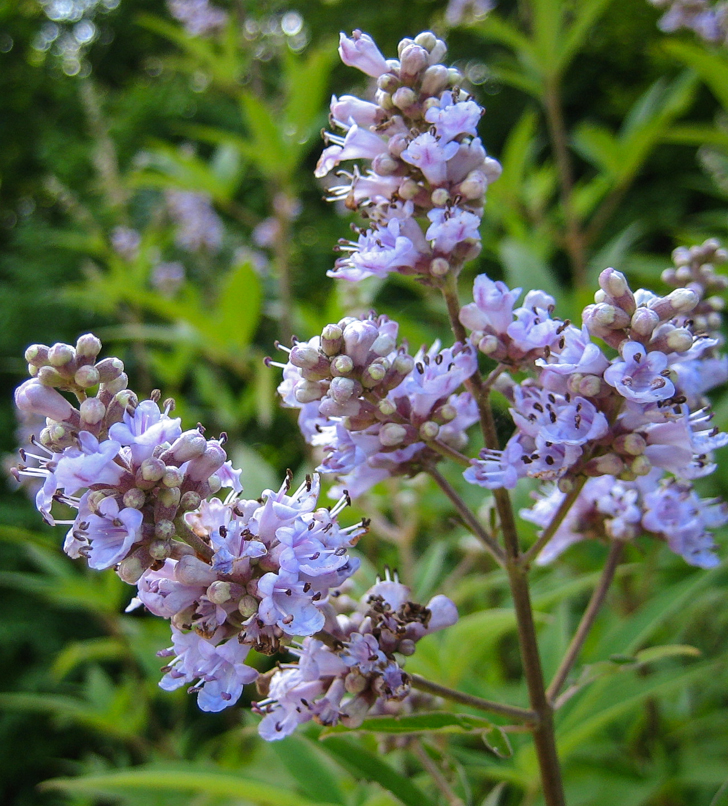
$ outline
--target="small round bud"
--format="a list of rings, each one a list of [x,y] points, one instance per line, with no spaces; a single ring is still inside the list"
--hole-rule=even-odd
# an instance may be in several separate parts
[[[39,368],[47,364],[48,362],[49,347],[41,344],[35,344],[28,347],[25,352],[25,361],[32,365]]]
[[[303,404],[315,401],[316,400],[320,400],[323,395],[323,391],[318,383],[304,381],[295,387],[295,397],[298,402]]]
[[[379,409],[380,413],[387,417],[391,417],[397,409],[397,408],[392,401],[385,397],[384,400],[380,400],[377,404],[377,408]]]
[[[386,447],[394,447],[401,444],[407,436],[407,429],[402,425],[394,423],[387,423],[380,428],[379,439],[381,444]]]
[[[602,381],[598,376],[592,375],[586,375],[581,378],[578,387],[578,394],[579,394],[585,397],[594,397],[598,395],[602,387]]]
[[[450,86],[459,86],[463,81],[463,76],[461,72],[455,68],[448,68],[448,82]]]
[[[395,108],[393,103],[391,94],[388,93],[383,90],[379,89],[375,93],[375,103],[386,111],[390,111]]]
[[[676,328],[668,334],[666,341],[667,341],[667,345],[673,352],[685,352],[691,348],[694,340],[693,335],[687,328]]]
[[[44,366],[39,369],[37,377],[40,382],[45,386],[52,387],[65,385],[66,381],[60,373],[55,369],[49,366]]]
[[[419,431],[420,436],[425,440],[432,440],[437,438],[440,428],[438,424],[433,421],[427,421],[420,426]]]
[[[612,298],[617,299],[630,292],[629,285],[625,277],[622,273],[611,268],[606,268],[599,276],[599,286]]]
[[[387,363],[380,359],[374,362],[367,367],[362,374],[361,379],[362,386],[366,388],[373,388],[379,384],[385,377],[389,368]]]
[[[369,687],[369,679],[356,670],[348,673],[345,678],[344,683],[345,688],[348,693],[356,695],[359,694]]]
[[[478,349],[486,355],[491,355],[498,351],[501,346],[501,342],[495,335],[490,334],[483,337],[478,344]]]
[[[337,404],[344,404],[350,400],[357,392],[358,383],[352,379],[341,377],[335,377],[331,382],[329,389],[329,395]]]
[[[607,295],[601,288],[595,292],[594,296],[594,300],[596,304],[598,304],[606,301]]]
[[[412,44],[403,51],[400,57],[400,76],[403,82],[408,83],[415,80],[420,72],[424,71],[429,65],[429,53],[422,47],[416,44]]]
[[[130,555],[120,562],[117,569],[118,576],[127,584],[136,584],[146,569],[139,558]]]
[[[450,195],[448,191],[444,188],[437,188],[432,192],[431,197],[432,204],[437,207],[445,207],[450,200]]]
[[[397,77],[390,73],[384,73],[377,78],[377,85],[378,89],[384,92],[391,94],[401,87],[401,83]]]
[[[83,335],[78,338],[76,346],[76,354],[79,359],[95,359],[101,351],[102,343],[95,335],[89,333]]]
[[[560,492],[567,494],[573,491],[575,484],[574,479],[568,476],[564,476],[558,479],[557,486]]]
[[[165,464],[157,458],[153,457],[149,457],[143,461],[140,467],[140,472],[141,476],[145,481],[152,482],[156,482],[163,478],[166,470]]]
[[[342,328],[335,324],[329,324],[324,327],[321,336],[321,347],[324,353],[328,356],[335,356],[340,350],[342,345],[343,333]]]
[[[410,178],[405,178],[399,187],[398,192],[399,197],[405,201],[414,199],[422,188],[417,182]]]
[[[450,268],[449,262],[444,257],[437,257],[432,260],[430,264],[430,273],[435,277],[444,277],[448,272]]]
[[[162,482],[165,487],[172,488],[178,487],[183,483],[185,474],[179,467],[171,466],[167,466],[162,477]]]
[[[391,335],[383,334],[378,336],[372,345],[370,351],[381,357],[389,355],[396,348],[396,340]]]
[[[392,367],[395,372],[400,375],[408,375],[414,368],[414,359],[406,353],[401,353],[394,359]]]
[[[86,389],[94,386],[99,383],[99,373],[92,365],[86,365],[79,368],[74,375],[74,381],[82,388]]]
[[[99,375],[99,381],[102,383],[109,383],[119,377],[124,372],[124,364],[119,358],[111,357],[98,362],[95,367]]]
[[[392,103],[398,108],[405,111],[414,105],[417,101],[417,94],[409,87],[401,87],[392,94]]]
[[[295,366],[302,369],[312,369],[318,365],[320,358],[319,351],[314,347],[306,343],[299,343],[293,347],[290,353],[289,360]]]
[[[157,496],[160,503],[165,507],[172,509],[176,509],[179,503],[181,494],[179,487],[175,486],[176,487],[167,488],[163,487],[158,491]]]
[[[487,179],[481,171],[472,171],[460,185],[459,190],[460,195],[470,200],[482,199],[487,189]]]
[[[177,533],[173,522],[169,520],[159,520],[154,527],[154,533],[156,537],[162,540],[169,540]]]
[[[422,94],[429,96],[436,96],[448,86],[448,70],[444,65],[438,64],[428,67],[423,76],[421,87]]]
[[[245,594],[240,600],[238,604],[238,609],[243,617],[248,618],[258,611],[258,600],[253,596],[249,594]]]
[[[222,605],[229,601],[232,597],[232,586],[230,582],[216,580],[207,588],[207,596],[210,601],[217,605]]]
[[[354,368],[354,361],[347,355],[338,355],[331,363],[331,368],[333,376],[344,376],[350,374]]]
[[[613,447],[618,453],[627,454],[633,456],[638,456],[644,453],[646,446],[646,441],[640,434],[634,433],[621,435],[614,440]]]
[[[699,296],[694,290],[687,288],[679,288],[671,292],[666,298],[669,302],[672,309],[675,313],[688,313],[699,303]]]
[[[140,510],[146,502],[146,494],[141,489],[134,487],[126,492],[123,497],[123,503],[124,507]]]
[[[82,421],[89,425],[95,425],[102,422],[106,414],[106,408],[98,398],[91,397],[81,402],[79,408]]]
[[[458,413],[454,406],[450,404],[445,404],[439,408],[438,413],[438,418],[442,420],[445,423],[450,422],[457,417]]]
[[[410,139],[406,134],[399,133],[392,136],[389,140],[387,144],[388,153],[395,159],[399,159],[402,153],[407,149]]]
[[[32,364],[28,364],[27,367],[28,373],[31,377],[35,377],[37,376],[40,368]]]
[[[157,561],[162,561],[167,559],[171,554],[171,545],[167,540],[159,539],[150,542],[148,549],[150,556]],[[162,523],[169,523],[168,521]]]
[[[118,377],[108,382],[102,382],[103,386],[103,391],[107,393],[107,394],[116,395],[127,388],[128,382],[128,378],[126,374],[122,372]]]
[[[108,496],[108,490],[96,490],[90,492],[86,500],[86,505],[89,511],[94,514],[97,513],[100,505]]]
[[[187,491],[181,498],[179,504],[182,509],[186,511],[191,511],[197,509],[201,503],[201,497],[196,491]]]
[[[405,656],[410,656],[414,654],[416,650],[415,642],[410,639],[404,639],[400,641],[396,651]]]
[[[75,349],[69,345],[61,343],[56,343],[49,349],[48,360],[51,365],[57,367],[62,367],[74,360],[75,356]]]
[[[646,307],[638,307],[632,316],[631,321],[631,329],[638,335],[644,338],[651,336],[654,330],[659,324],[660,318],[656,312]]]
[[[636,476],[644,476],[650,473],[652,469],[652,464],[646,455],[640,455],[635,458],[630,465],[629,468]]]
[[[429,52],[432,51],[437,43],[437,38],[435,34],[429,31],[419,33],[414,39],[414,42]]]

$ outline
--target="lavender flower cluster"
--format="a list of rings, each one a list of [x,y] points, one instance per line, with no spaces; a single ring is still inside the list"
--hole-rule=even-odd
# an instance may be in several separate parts
[[[260,726],[260,734],[267,740],[283,739],[299,725],[313,719],[324,725],[342,724],[351,728],[359,726],[367,714],[381,712],[389,703],[401,703],[411,692],[410,681],[394,654],[405,656],[413,654],[416,642],[424,636],[455,623],[458,614],[452,601],[438,594],[424,607],[409,601],[409,588],[388,576],[368,590],[359,603],[352,608],[350,602],[334,601],[352,610],[349,614],[339,614],[331,624],[326,643],[314,637],[308,637],[291,653],[298,657],[298,663],[284,665],[258,680],[258,688],[265,697],[254,706],[264,717]]]
[[[479,417],[470,381],[478,369],[475,349],[494,361],[493,386],[508,398],[515,431],[503,450],[484,449],[463,474],[468,482],[489,489],[512,488],[526,476],[548,484],[536,506],[521,515],[545,528],[564,506],[574,505],[540,558],[547,562],[570,543],[590,535],[625,540],[646,531],[665,541],[689,563],[705,567],[717,564],[710,530],[728,521],[728,509],[720,502],[700,500],[691,482],[714,471],[712,452],[728,443],[728,435],[713,427],[705,392],[728,379],[728,359],[719,353],[722,298],[728,280],[714,271],[728,257],[714,240],[700,246],[678,249],[662,280],[674,289],[664,297],[641,288],[633,293],[623,274],[609,267],[602,272],[594,303],[584,309],[581,329],[554,316],[555,299],[543,291],[531,290],[516,308],[521,292],[482,274],[475,279],[472,301],[457,316],[470,341],[442,350],[439,344],[412,357],[396,344],[397,324],[385,317],[347,318],[324,329],[320,337],[292,346],[279,390],[285,405],[301,409],[299,423],[307,440],[325,451],[319,472],[336,474],[355,496],[386,477],[426,470],[444,455],[465,462],[466,431]],[[444,45],[429,32],[400,43],[400,61],[385,60],[368,35],[355,31],[351,38],[341,37],[342,60],[377,79],[376,104],[349,97],[333,100],[331,119],[347,136],[330,135],[317,172],[322,175],[345,159],[370,158],[372,169],[364,177],[355,167],[348,184],[333,191],[351,207],[363,209],[374,223],[337,263],[333,276],[351,279],[390,273],[415,274],[437,286],[459,272],[463,260],[473,255],[485,187],[497,176],[497,163],[486,159],[475,128],[483,110],[453,87],[460,80],[436,61],[444,55]],[[459,170],[460,159],[478,152],[480,163],[468,163],[468,181]],[[415,216],[426,213],[432,223],[424,236]],[[509,372],[529,376],[517,382]]]
[[[438,459],[449,447],[456,450],[466,446],[465,430],[478,419],[477,408],[469,392],[455,392],[477,369],[477,355],[473,347],[457,343],[451,348],[442,349],[437,341],[428,351],[424,347],[414,356],[409,355],[405,345],[397,346],[398,324],[386,317],[372,314],[367,318],[348,317],[323,329],[321,336],[294,344],[283,367],[283,380],[278,390],[286,407],[300,408],[299,425],[308,442],[323,449],[325,457],[317,471],[336,475],[352,496],[358,496],[379,481],[392,475],[412,475]]]
[[[429,31],[399,43],[399,60],[386,60],[370,37],[359,30],[348,37],[341,35],[339,51],[343,62],[378,80],[374,103],[352,96],[332,97],[330,125],[342,133],[326,133],[328,144],[318,164],[315,176],[324,177],[345,161],[366,160],[370,166],[364,170],[356,164],[349,170],[336,172],[340,182],[329,188],[330,201],[344,200],[348,208],[362,211],[368,220],[368,228],[360,231],[357,241],[340,241],[341,254],[329,276],[353,281],[372,276],[384,277],[393,272],[414,275],[425,282],[447,274],[451,266],[476,257],[480,249],[479,227],[487,186],[500,175],[500,163],[487,156],[476,130],[483,110],[461,87],[462,74],[439,63],[446,53],[446,45]]]
[[[680,29],[692,30],[698,37],[711,44],[728,45],[728,3],[723,0],[712,4],[707,0],[648,0],[652,5],[665,12],[658,23],[661,30],[668,33],[674,32]]]
[[[168,0],[167,4],[170,14],[181,23],[190,36],[208,36],[224,27],[228,20],[228,15],[223,9],[209,4],[208,0]]]
[[[344,528],[338,517],[349,501],[345,494],[333,508],[316,507],[320,491],[319,476],[310,477],[293,493],[289,474],[279,490],[265,490],[259,500],[243,500],[239,476],[223,450],[224,439],[206,439],[202,427],[182,432],[180,419],[171,417],[172,400],[160,410],[158,395],[140,402],[128,388],[122,362],[112,357],[97,362],[102,343],[89,333],[73,345],[34,345],[25,352],[32,378],[16,389],[16,403],[22,414],[46,417],[45,426],[32,441],[16,474],[43,480],[35,504],[47,522],[70,524],[63,550],[98,570],[114,567],[123,580],[138,587],[129,609],[141,606],[172,623],[172,647],[159,654],[170,659],[160,684],[166,691],[187,685],[204,711],[219,711],[235,703],[259,672],[245,662],[251,649],[272,656],[294,638],[305,637],[301,675],[305,678],[308,710],[296,720],[287,712],[283,734],[265,718],[260,727],[265,738],[279,738],[310,717],[326,724],[364,714],[380,700],[401,700],[409,693],[409,682],[392,653],[411,654],[419,637],[457,619],[453,604],[439,596],[427,608],[407,601],[407,590],[394,580],[378,584],[366,598],[366,614],[338,615],[330,601],[360,564],[348,551],[367,530],[365,521]],[[294,681],[293,667],[287,666],[276,706],[271,700],[258,706],[258,712],[288,711],[303,693]],[[336,712],[312,691],[318,685],[329,692],[333,677],[341,677],[339,706],[345,691],[354,695],[351,706]],[[51,511],[55,501],[78,511],[73,521],[56,521]],[[333,642],[333,649],[321,650],[318,634]],[[62,392],[75,394],[80,404],[74,407]],[[230,491],[224,500],[213,496],[222,488]]]

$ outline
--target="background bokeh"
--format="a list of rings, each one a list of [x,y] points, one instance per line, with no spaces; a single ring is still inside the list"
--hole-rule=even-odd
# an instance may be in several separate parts
[[[657,29],[658,12],[643,0],[503,0],[486,16],[486,3],[431,0],[303,0],[218,3],[227,19],[205,34],[190,32],[160,0],[0,0],[0,452],[7,470],[24,435],[11,405],[12,391],[25,377],[24,349],[31,343],[71,342],[90,329],[104,340],[106,355],[120,355],[141,398],[156,388],[175,400],[184,423],[225,432],[249,497],[278,482],[287,467],[300,475],[311,465],[291,415],[275,402],[276,373],[262,364],[277,339],[307,338],[353,309],[395,315],[413,346],[449,335],[443,311],[412,278],[394,277],[343,287],[326,278],[335,241],[350,234],[348,212],[323,202],[324,189],[313,177],[331,93],[361,92],[366,79],[336,58],[337,32],[361,27],[390,55],[400,39],[430,28],[448,40],[450,57],[487,111],[480,128],[485,147],[504,164],[504,175],[488,192],[481,255],[465,276],[482,272],[525,288],[544,288],[558,297],[560,316],[574,316],[592,296],[598,271],[612,264],[638,285],[658,290],[673,247],[728,235],[728,51],[708,48],[688,33],[668,37]],[[204,715],[184,692],[164,693],[157,686],[168,626],[148,615],[123,613],[132,591],[111,572],[97,574],[61,555],[62,529],[42,526],[28,496],[4,472],[0,498],[0,798],[7,804],[338,804],[353,806],[439,802],[417,754],[424,752],[440,767],[463,802],[491,806],[538,805],[536,764],[527,739],[514,732],[510,757],[500,759],[468,735],[387,744],[386,769],[376,760],[377,736],[316,738],[316,727],[270,747],[256,738],[256,719],[242,707]],[[728,802],[728,593],[724,567],[708,572],[688,567],[663,546],[645,539],[633,544],[583,656],[586,686],[565,708],[558,725],[569,803],[633,806],[719,806]],[[419,601],[438,591],[454,598],[464,618],[445,635],[427,638],[408,668],[484,697],[525,704],[506,580],[421,478],[380,485],[352,513],[373,518],[371,535],[360,544],[362,591],[385,565],[396,567]],[[554,669],[605,559],[605,546],[583,542],[535,577],[534,596],[546,669]],[[554,102],[563,116],[561,143],[571,163],[573,186],[565,188],[553,126]],[[718,473],[699,487],[704,496],[728,493],[726,477]],[[728,400],[720,389],[715,397],[716,424],[728,426]],[[464,494],[487,517],[488,500],[472,487]]]

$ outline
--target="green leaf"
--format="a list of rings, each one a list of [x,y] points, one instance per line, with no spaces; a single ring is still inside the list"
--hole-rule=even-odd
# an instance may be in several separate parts
[[[322,748],[355,777],[378,783],[407,806],[434,806],[433,802],[426,796],[424,792],[407,777],[396,771],[378,756],[359,745],[339,737],[331,737],[322,742]]]
[[[529,243],[506,238],[501,244],[499,254],[506,270],[506,283],[510,288],[520,287],[526,290],[539,289],[558,297],[560,293],[560,286],[545,260],[541,257],[533,246]]]
[[[252,93],[247,91],[241,91],[241,100],[244,116],[252,137],[254,148],[250,155],[256,162],[261,172],[272,178],[282,180],[286,179],[296,161],[296,148],[284,142],[279,122],[271,109]]]
[[[571,6],[574,11],[573,17],[564,28],[563,34],[559,40],[555,63],[556,70],[562,74],[582,46],[587,38],[592,32],[595,24],[612,0],[580,0]]]
[[[380,716],[367,718],[358,727],[351,729],[341,725],[326,729],[322,734],[322,738],[338,733],[347,732],[367,732],[393,734],[405,734],[426,732],[449,733],[468,733],[476,731],[490,731],[495,727],[491,721],[482,717],[438,711],[399,716]]]
[[[512,747],[507,735],[503,729],[497,726],[493,726],[490,730],[482,732],[481,736],[485,745],[493,754],[502,759],[509,758],[513,755]]]
[[[305,145],[318,130],[320,124],[325,118],[321,111],[325,105],[329,75],[333,65],[336,49],[333,43],[328,43],[309,53],[305,59],[290,52],[286,53],[284,64],[285,70],[286,98],[284,113],[287,136],[294,142],[300,145]],[[303,149],[298,149],[299,157],[305,153]]]
[[[220,288],[214,319],[215,329],[221,342],[226,346],[241,349],[247,346],[251,341],[259,322],[261,307],[261,291],[259,278],[249,262],[244,262],[231,270]]]
[[[728,110],[728,58],[722,53],[708,51],[704,47],[700,47],[687,42],[673,39],[664,42],[664,47],[669,54],[697,72],[703,80],[711,89],[725,109]]]
[[[329,802],[345,806],[346,802],[335,777],[320,757],[320,749],[304,738],[296,736],[290,736],[282,740],[271,743],[272,747],[288,771],[298,783],[302,791],[315,802]]]
[[[45,789],[56,789],[71,793],[93,793],[101,795],[132,789],[156,791],[187,792],[233,797],[264,806],[334,806],[328,801],[313,801],[288,790],[231,773],[212,771],[150,767],[76,778],[60,778],[44,782],[41,786]]]
[[[636,653],[635,660],[640,664],[645,664],[654,662],[669,657],[683,657],[685,656],[698,657],[702,654],[700,650],[695,647],[688,645],[664,645],[646,648]]]

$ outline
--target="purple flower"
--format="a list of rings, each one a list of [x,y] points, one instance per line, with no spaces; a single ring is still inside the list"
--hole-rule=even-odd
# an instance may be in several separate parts
[[[650,403],[671,398],[675,393],[675,387],[669,377],[667,355],[658,351],[647,352],[644,346],[638,342],[630,341],[623,346],[621,352],[623,361],[615,360],[604,373],[604,380],[616,389],[621,395],[629,400],[641,403]]]
[[[428,109],[424,118],[435,126],[437,136],[446,143],[463,134],[477,135],[477,125],[483,113],[483,109],[474,101],[467,101],[453,102],[452,93],[445,92],[440,100],[440,106]]]
[[[172,443],[182,434],[180,418],[171,418],[165,413],[161,412],[156,402],[149,400],[145,400],[138,405],[132,414],[124,412],[122,423],[115,423],[109,430],[109,435],[121,445],[130,446],[133,460],[137,465],[151,456],[155,448],[166,442]]]
[[[258,592],[261,597],[258,616],[263,623],[270,625],[275,624],[289,635],[311,635],[323,628],[325,620],[323,613],[314,604],[305,584],[299,581],[297,575],[282,571],[278,574],[266,573],[258,582]]]
[[[403,160],[419,169],[431,185],[441,185],[445,183],[447,176],[447,170],[446,163],[458,153],[458,144],[453,142],[444,143],[428,131],[417,136],[401,154]],[[428,239],[436,236],[427,235]]]
[[[130,508],[120,509],[114,497],[105,497],[98,507],[98,514],[80,512],[72,533],[77,539],[83,537],[91,546],[84,552],[88,558],[88,563],[91,568],[98,570],[110,568],[125,558],[135,543],[140,541],[142,537],[141,528],[143,516],[139,510]]]
[[[176,577],[177,560],[167,559],[162,567],[157,570],[148,569],[139,580],[137,597],[132,603],[143,604],[149,611],[158,616],[169,619],[193,604],[200,599],[206,590],[206,585],[188,585],[179,581]]]
[[[481,220],[479,216],[469,211],[457,208],[445,209],[438,208],[428,212],[428,218],[431,222],[424,237],[433,242],[433,248],[436,252],[447,253],[452,252],[458,245],[468,241],[480,241],[479,227]]]
[[[124,468],[114,462],[121,448],[119,441],[107,440],[101,443],[89,432],[81,431],[78,436],[80,448],[71,447],[64,450],[55,470],[55,477],[58,488],[63,489],[69,495],[74,495],[80,490],[98,483],[113,486],[118,484],[124,472]]]
[[[172,16],[182,23],[187,33],[191,36],[206,36],[224,26],[227,21],[227,14],[222,9],[209,5],[208,0],[167,0],[167,5]]]
[[[460,320],[465,327],[477,333],[482,337],[482,333],[489,332],[499,336],[505,335],[509,326],[513,321],[513,305],[522,292],[520,288],[511,290],[501,281],[492,281],[485,273],[477,276],[474,282],[473,294],[474,302],[462,307],[460,314]]]
[[[349,38],[342,31],[340,35],[339,52],[342,62],[348,66],[355,67],[371,77],[376,78],[390,70],[385,59],[370,36],[356,29]]]

